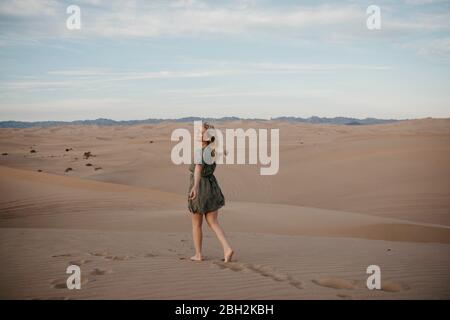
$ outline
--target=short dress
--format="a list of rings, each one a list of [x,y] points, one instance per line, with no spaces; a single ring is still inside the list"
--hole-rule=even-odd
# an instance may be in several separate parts
[[[225,205],[225,199],[214,173],[216,167],[216,163],[208,164],[203,161],[202,166],[201,177],[199,183],[197,197],[193,200],[188,198],[188,210],[193,213],[204,214],[211,212],[216,211]],[[190,173],[190,182],[188,194],[194,185],[194,176],[195,164],[191,164],[189,168]]]

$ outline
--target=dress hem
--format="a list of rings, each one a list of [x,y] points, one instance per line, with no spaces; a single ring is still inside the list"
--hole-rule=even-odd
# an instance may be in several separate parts
[[[211,212],[217,211],[223,207],[225,206],[223,205],[222,205],[218,207],[213,209],[209,209],[206,211],[195,211],[195,212],[190,209],[192,208],[188,208],[189,212],[192,214],[202,214],[204,215]]]

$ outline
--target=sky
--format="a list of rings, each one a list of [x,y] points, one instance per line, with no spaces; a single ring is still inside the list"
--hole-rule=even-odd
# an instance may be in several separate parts
[[[0,0],[0,121],[9,120],[31,121],[109,118],[119,120],[197,116],[216,118],[226,116],[267,119],[280,116],[367,117],[405,119],[431,117],[450,117],[450,1],[434,0],[364,1],[301,1],[233,0],[229,1],[173,0],[158,1],[84,0],[57,1],[53,0]],[[369,30],[366,25],[368,5],[378,5],[381,15],[381,29]],[[80,7],[81,26],[79,30],[69,30],[65,24],[70,15],[66,11],[71,4]]]

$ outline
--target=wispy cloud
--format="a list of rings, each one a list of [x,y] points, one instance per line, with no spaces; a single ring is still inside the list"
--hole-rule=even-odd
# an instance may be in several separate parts
[[[246,63],[227,61],[206,61],[202,64],[209,66],[220,66],[215,68],[207,68],[187,70],[165,70],[146,72],[129,71],[125,72],[121,72],[97,69],[80,69],[52,70],[40,77],[25,77],[21,79],[9,80],[0,82],[1,87],[0,91],[15,90],[57,90],[65,88],[89,88],[93,85],[129,81],[142,81],[218,77],[259,74],[303,74],[347,71],[351,70],[372,71],[385,71],[391,69],[391,66],[375,65],[343,64],[281,64],[265,62],[253,63]]]
[[[243,1],[209,2],[196,0],[172,1],[146,1],[140,0],[128,1],[112,0],[108,1],[94,0],[81,0],[76,3],[81,7],[82,27],[80,31],[70,31],[65,28],[66,8],[72,2],[49,0],[5,0],[0,3],[0,16],[8,17],[0,25],[0,45],[16,44],[41,39],[82,39],[111,38],[118,39],[176,37],[191,37],[221,35],[236,37],[267,36],[280,37],[294,37],[313,40],[350,41],[357,39],[363,40],[368,36],[365,22],[367,17],[366,10],[367,5],[358,2],[302,5],[292,5],[260,4],[255,1]],[[390,4],[382,7],[382,29],[377,34],[377,38],[389,38],[430,33],[450,33],[450,8],[445,6],[440,10],[411,10],[404,12],[405,8]],[[406,2],[414,7],[420,4],[420,8],[437,3],[430,0],[410,0]]]
[[[55,15],[58,10],[62,8],[61,4],[54,0],[9,0],[0,2],[0,15],[6,16],[19,17],[30,17],[35,16],[39,17]]]
[[[405,4],[412,5],[426,5],[440,3],[446,2],[448,0],[404,0]]]
[[[320,30],[325,33],[334,33],[344,30],[349,33],[365,31],[366,7],[354,4],[339,4],[327,5],[261,6],[249,1],[236,1],[217,3],[194,1],[122,1],[114,0],[107,1],[93,0],[76,2],[81,7],[83,27],[78,36],[90,36],[113,37],[121,36],[132,37],[187,36],[206,34],[245,34],[257,32],[287,32],[291,33],[308,32]],[[50,35],[61,35],[69,36],[75,33],[63,32],[61,26],[65,26],[65,7],[70,3],[51,0],[27,0],[23,1],[5,0],[0,5],[0,14],[13,17],[28,16],[35,16],[40,18],[41,26],[46,28]],[[391,25],[404,28],[420,28],[425,27],[433,29],[448,28],[448,24],[445,20],[445,15],[440,19],[436,19],[435,15],[425,16],[419,21],[411,16],[411,23],[398,16]],[[26,22],[21,24],[10,25],[22,29],[23,34],[29,32],[29,27],[33,25],[33,21]],[[51,19],[41,19],[46,15],[56,15]]]
[[[415,41],[413,41],[403,44],[403,48],[411,49],[415,51],[420,55],[425,56],[431,56],[437,58],[441,58],[445,60],[450,60],[450,37],[443,37],[441,38],[422,39]]]
[[[205,88],[201,89],[193,89],[171,90],[164,92],[173,95],[178,95],[179,97],[200,98],[224,98],[247,97],[255,97],[259,98],[270,97],[286,98],[293,97],[314,97],[323,96],[331,93],[330,91],[324,90],[299,90],[283,89],[285,88],[274,90],[246,90],[231,88]]]
[[[95,15],[95,19],[86,21],[87,32],[92,35],[105,37],[118,36],[142,37],[177,36],[192,36],[214,34],[220,34],[239,35],[253,33],[270,32],[281,28],[287,31],[296,27],[296,31],[305,30],[309,27],[332,26],[339,28],[357,23],[364,19],[364,12],[354,6],[318,7],[296,7],[287,9],[250,7],[235,6],[231,7],[216,5],[173,6],[157,6],[150,3],[141,3],[138,8],[129,4],[115,5]]]
[[[40,0],[5,0],[0,2],[0,16],[4,17],[0,23],[0,47],[38,44],[43,40],[56,40],[94,41],[98,39],[134,39],[206,37],[221,36],[240,38],[252,38],[265,37],[295,39],[296,44],[302,41],[314,43],[336,42],[342,44],[367,42],[368,32],[365,25],[367,4],[357,2],[299,5],[295,4],[287,5],[249,0],[217,2],[194,0],[171,1],[165,0],[146,1],[142,0],[125,1],[117,0],[80,0],[75,3],[81,7],[82,29],[77,31],[68,31],[65,26],[67,16],[65,9],[72,1]],[[395,3],[381,4],[382,12],[382,30],[370,34],[371,39],[384,39],[387,46],[394,44],[406,49],[428,45],[417,37],[435,38],[430,48],[412,49],[422,55],[450,55],[445,48],[446,39],[450,33],[450,8],[439,1],[423,0],[405,0],[403,6]],[[146,75],[145,78],[171,76],[177,77],[177,75]],[[421,10],[430,7],[434,10]]]

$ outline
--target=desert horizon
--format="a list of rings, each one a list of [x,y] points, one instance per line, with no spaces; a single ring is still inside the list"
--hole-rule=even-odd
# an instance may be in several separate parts
[[[280,170],[275,176],[261,176],[256,165],[217,165],[216,176],[227,200],[218,215],[236,251],[235,260],[226,264],[221,260],[219,245],[205,225],[205,261],[198,263],[187,259],[193,251],[187,205],[188,165],[173,165],[169,154],[175,143],[170,140],[171,132],[178,127],[192,130],[192,124],[175,122],[124,126],[70,125],[16,129],[0,128],[1,214],[1,245],[2,267],[0,297],[4,299],[344,299],[449,299],[450,225],[448,210],[450,203],[450,170],[448,163],[450,152],[450,119],[420,119],[373,125],[338,125],[246,120],[214,122],[217,128],[280,128]],[[82,274],[82,290],[67,290],[65,269],[70,264],[80,265]],[[382,290],[368,290],[366,268],[373,264],[381,266]]]

